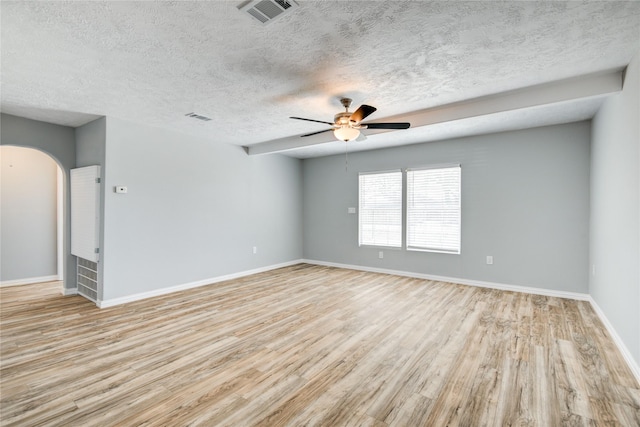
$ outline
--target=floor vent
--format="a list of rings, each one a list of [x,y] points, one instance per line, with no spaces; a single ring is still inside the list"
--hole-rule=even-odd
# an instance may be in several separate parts
[[[285,11],[289,11],[299,5],[293,0],[251,0],[238,6],[238,9],[245,12],[263,24],[267,24],[277,18],[283,16]]]
[[[94,302],[97,302],[98,294],[98,277],[97,264],[98,263],[81,258],[77,258],[77,285],[78,293],[88,299]]]
[[[190,113],[185,114],[186,117],[189,117],[197,119],[203,121],[211,121],[212,119],[208,117],[204,116],[192,112]]]

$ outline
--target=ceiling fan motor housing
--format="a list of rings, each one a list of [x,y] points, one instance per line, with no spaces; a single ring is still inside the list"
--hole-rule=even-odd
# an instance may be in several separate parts
[[[352,114],[351,112],[343,112],[336,114],[334,117],[334,121],[335,125],[340,126],[344,126],[355,125],[355,122],[350,122],[350,118]]]

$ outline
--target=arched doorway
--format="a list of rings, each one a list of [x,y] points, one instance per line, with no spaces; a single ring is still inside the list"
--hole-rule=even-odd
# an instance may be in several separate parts
[[[2,145],[0,149],[0,170],[1,174],[0,207],[2,213],[0,217],[0,243],[2,247],[0,254],[0,286],[11,286],[43,282],[62,281],[64,270],[64,251],[63,247],[64,231],[64,174],[58,163],[48,154],[36,149],[16,146]]]

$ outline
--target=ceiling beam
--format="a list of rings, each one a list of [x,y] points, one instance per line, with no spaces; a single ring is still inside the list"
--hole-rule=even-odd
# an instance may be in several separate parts
[[[504,112],[556,104],[581,99],[605,96],[622,91],[623,81],[623,69],[618,69],[576,77],[481,97],[377,120],[381,122],[393,122],[397,121],[410,122],[412,128],[428,126],[441,123]],[[332,133],[325,133],[302,138],[298,135],[276,139],[244,147],[248,155],[257,155],[281,152],[333,141]],[[378,131],[368,130],[366,134],[372,134],[391,131]]]

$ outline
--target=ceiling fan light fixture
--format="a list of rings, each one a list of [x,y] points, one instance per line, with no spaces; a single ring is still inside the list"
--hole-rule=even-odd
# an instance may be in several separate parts
[[[333,131],[334,135],[337,139],[345,142],[357,139],[360,134],[360,130],[347,126],[341,126]]]
[[[361,134],[360,129],[387,129],[391,130],[406,129],[410,127],[410,123],[406,122],[380,123],[360,123],[378,109],[363,103],[355,112],[351,113],[348,110],[352,100],[348,98],[342,98],[341,101],[346,110],[335,115],[333,123],[324,121],[299,117],[289,117],[293,119],[308,121],[328,124],[332,126],[331,128],[302,135],[300,137],[307,137],[326,132],[333,131],[335,138],[341,141],[346,142],[357,139]]]

